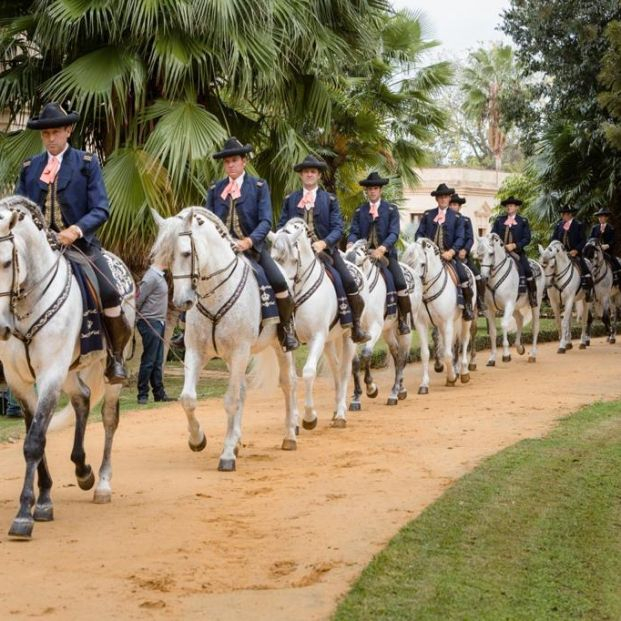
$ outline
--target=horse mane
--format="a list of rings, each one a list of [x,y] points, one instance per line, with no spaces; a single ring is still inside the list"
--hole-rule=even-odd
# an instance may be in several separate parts
[[[47,233],[48,228],[43,215],[38,205],[26,197],[19,195],[11,195],[0,200],[0,208],[5,208],[11,211],[17,211],[20,215],[20,220],[22,220],[24,216],[28,215],[39,230],[43,230]]]

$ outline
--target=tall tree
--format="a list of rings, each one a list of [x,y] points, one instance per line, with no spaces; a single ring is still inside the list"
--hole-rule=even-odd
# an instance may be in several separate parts
[[[346,192],[353,169],[364,170],[373,160],[372,153],[381,145],[394,173],[410,176],[421,155],[421,145],[429,128],[441,123],[441,113],[430,104],[436,84],[446,79],[446,68],[416,70],[405,88],[390,82],[398,70],[418,59],[430,43],[416,35],[417,17],[393,13],[386,0],[342,0],[311,2],[304,0],[108,0],[36,0],[29,13],[4,22],[0,31],[0,108],[9,112],[8,124],[23,122],[30,113],[37,113],[44,101],[54,98],[82,112],[74,137],[74,145],[97,151],[104,163],[104,174],[113,210],[103,233],[104,242],[126,257],[141,256],[153,233],[148,206],[170,215],[184,205],[202,202],[206,189],[218,172],[210,156],[230,133],[255,145],[254,169],[269,180],[276,205],[292,180],[292,165],[308,150],[320,147],[333,166],[333,187]],[[0,140],[0,184],[12,183],[22,159],[40,148],[33,132],[20,132]],[[374,89],[378,104],[374,109],[366,93]],[[378,133],[387,129],[391,132],[380,145]],[[378,131],[363,132],[375,125]]]

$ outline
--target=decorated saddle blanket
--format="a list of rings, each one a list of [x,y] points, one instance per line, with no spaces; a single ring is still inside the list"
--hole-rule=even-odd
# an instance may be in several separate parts
[[[384,314],[384,318],[387,319],[396,317],[397,313],[397,299],[396,286],[394,281],[394,277],[386,265],[382,263],[378,263],[379,272],[384,280],[386,288],[386,296]],[[371,285],[370,288],[372,290]]]
[[[256,281],[259,288],[261,305],[261,327],[271,324],[279,323],[280,320],[275,298],[275,294],[262,267],[252,258],[248,258]]]
[[[337,299],[338,320],[343,328],[350,328],[353,324],[353,320],[351,311],[347,297],[341,277],[337,270],[328,262],[322,262],[326,272],[334,287]]]

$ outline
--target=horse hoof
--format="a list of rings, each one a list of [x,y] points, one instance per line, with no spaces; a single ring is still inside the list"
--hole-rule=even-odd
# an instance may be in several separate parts
[[[611,339],[610,337],[609,343],[611,344],[615,344],[616,342],[616,338],[612,337]]]
[[[528,359],[528,363],[535,363],[536,361],[536,357],[534,356],[529,356]]]
[[[30,517],[25,518],[19,517],[14,519],[8,534],[12,538],[18,540],[31,540],[32,532],[34,525],[34,520]]]
[[[460,379],[461,383],[463,383],[464,384],[469,382],[470,380],[470,376],[467,372],[466,374],[461,374]]]
[[[520,344],[520,345],[516,347],[516,350],[519,355],[524,355],[525,351],[525,349],[524,345]]]
[[[573,349],[573,344],[571,342],[566,345],[566,349],[569,350]],[[587,341],[586,345],[587,344],[588,345],[591,343]]]
[[[225,472],[231,472],[236,470],[236,459],[224,459],[220,458],[218,466],[218,471]]]
[[[282,443],[281,449],[287,451],[293,451],[297,450],[297,444],[296,440],[284,439]]]
[[[582,350],[586,350],[587,348],[586,344],[582,343],[579,345],[579,349]]]
[[[331,425],[333,428],[337,428],[341,429],[346,427],[346,419],[340,418],[336,418],[332,421]]]
[[[470,363],[468,366],[468,370],[471,371],[476,371],[477,369],[477,364],[475,363]]]
[[[449,387],[455,387],[457,378],[455,378],[455,379],[451,381],[452,380],[447,379],[445,385]]]
[[[391,406],[396,406],[398,403],[398,399],[393,397],[389,397],[387,400],[386,405]]]
[[[193,452],[199,452],[205,449],[207,443],[205,434],[203,434],[201,441],[196,445],[192,444],[190,440],[188,441],[189,447]]]
[[[295,431],[295,435],[298,436],[299,436],[300,429],[298,424],[297,426],[296,424]]]
[[[376,385],[375,388],[372,392],[368,392],[366,393],[367,397],[373,399],[377,397],[379,392],[378,388]]]
[[[557,354],[564,354],[566,353],[566,349],[561,347],[560,346],[557,350]]]
[[[434,363],[434,371],[437,373],[442,373],[444,370],[444,365],[440,363]]]
[[[420,386],[418,390],[418,394],[421,395],[425,395],[429,393],[429,388],[426,386]]]
[[[307,430],[313,430],[317,425],[317,418],[316,418],[311,421],[307,421],[303,418],[302,424],[303,428]]]
[[[408,394],[407,391],[408,390],[403,390],[398,393],[398,399],[400,400],[404,400],[406,399]]]
[[[589,346],[590,346],[591,342],[590,343],[590,339],[587,339],[586,341],[586,345]],[[571,344],[566,348],[571,349]]]
[[[239,456],[240,445],[239,443],[235,446],[234,450],[234,454],[236,458]]]
[[[349,406],[349,411],[360,411],[361,409],[361,404],[358,402],[351,402]]]
[[[33,516],[35,521],[45,522],[54,521],[53,506],[50,502],[42,505],[37,504],[34,509]]]
[[[511,355],[503,355],[502,357],[502,361],[505,362],[510,362],[511,360]]]
[[[93,501],[96,504],[107,504],[111,502],[112,495],[110,491],[100,490],[96,490],[94,494]]]
[[[90,490],[94,486],[95,480],[95,476],[89,464],[87,474],[82,476],[76,476],[79,487],[83,490]]]
[[[486,364],[487,367],[495,367],[495,361],[493,360],[489,360]]]

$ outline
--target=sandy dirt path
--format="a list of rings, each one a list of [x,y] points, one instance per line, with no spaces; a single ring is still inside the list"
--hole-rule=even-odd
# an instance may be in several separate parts
[[[249,392],[244,425],[244,445],[236,474],[216,472],[225,424],[221,399],[202,403],[200,413],[208,438],[207,450],[198,454],[189,452],[181,406],[124,414],[114,447],[113,503],[101,507],[90,502],[91,494],[77,489],[70,460],[71,429],[50,434],[47,453],[54,482],[55,522],[36,525],[32,542],[11,542],[6,535],[17,506],[24,468],[21,444],[0,446],[0,618],[9,619],[40,617],[48,619],[117,619],[302,620],[326,619],[362,569],[402,526],[418,514],[456,480],[486,457],[523,438],[540,436],[553,427],[558,417],[594,400],[621,397],[621,348],[596,339],[590,349],[556,356],[555,345],[543,345],[536,365],[528,365],[524,357],[488,370],[483,353],[469,386],[443,387],[443,376],[434,375],[429,396],[416,396],[420,366],[408,366],[405,380],[412,396],[394,408],[383,405],[391,377],[388,370],[377,374],[381,397],[364,403],[364,412],[351,414],[346,430],[329,428],[332,406],[328,379],[319,380],[320,423],[314,432],[301,431],[297,452],[281,452],[282,410],[280,393]],[[97,423],[87,432],[87,453],[93,466],[99,467],[103,434]]]

